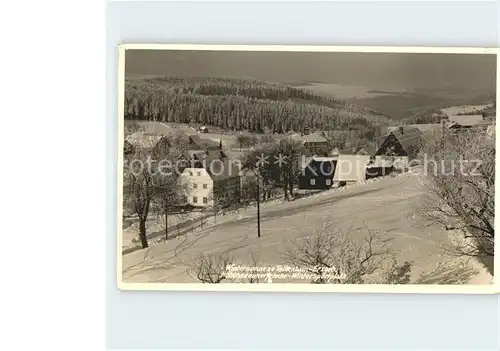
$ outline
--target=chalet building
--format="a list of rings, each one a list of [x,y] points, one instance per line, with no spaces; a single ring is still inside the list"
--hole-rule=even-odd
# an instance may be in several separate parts
[[[235,162],[231,160],[220,150],[212,150],[197,152],[185,152],[181,157],[182,160],[189,160],[180,177],[180,181],[186,195],[186,200],[188,204],[195,207],[227,208],[240,202],[241,194],[241,189],[240,170]]]
[[[306,131],[300,134],[295,134],[291,136],[291,139],[295,141],[300,142],[308,152],[312,155],[317,155],[325,153],[328,147],[328,140],[323,136],[317,132],[311,133]]]
[[[388,134],[381,144],[375,154],[376,159],[375,163],[382,164],[384,160],[388,160],[395,165],[399,163],[400,167],[406,168],[410,159],[414,159],[417,155],[423,140],[423,134],[418,128],[405,126],[399,126],[394,129],[390,129]]]
[[[314,156],[307,159],[306,160],[303,166],[301,174],[298,179],[299,189],[304,190],[325,190],[330,188],[333,183],[333,178],[337,161],[337,157],[320,157]]]
[[[141,150],[144,154],[148,154],[155,157],[160,157],[165,156],[169,153],[170,145],[168,139],[164,135],[147,132],[137,132],[126,136],[124,143],[124,155],[125,157],[134,155],[137,151]]]

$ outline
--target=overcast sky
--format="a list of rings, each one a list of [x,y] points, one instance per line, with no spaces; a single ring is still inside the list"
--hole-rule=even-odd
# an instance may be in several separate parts
[[[419,54],[351,53],[309,53],[263,52],[171,51],[147,50],[128,50],[126,57],[126,74],[194,76],[234,76],[281,82],[314,81],[347,85],[360,85],[375,88],[436,88],[449,87],[495,90],[496,74],[496,59],[495,55]]]

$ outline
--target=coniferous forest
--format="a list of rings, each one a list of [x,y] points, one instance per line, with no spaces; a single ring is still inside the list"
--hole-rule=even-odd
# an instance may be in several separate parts
[[[300,131],[307,127],[314,130],[355,132],[366,139],[372,138],[378,125],[391,122],[388,118],[377,112],[364,107],[349,104],[339,100],[282,84],[241,78],[190,77],[156,77],[154,78],[127,78],[125,84],[125,118],[132,120],[152,120],[166,122],[208,125],[228,130],[256,132],[268,132],[285,133],[291,131]]]

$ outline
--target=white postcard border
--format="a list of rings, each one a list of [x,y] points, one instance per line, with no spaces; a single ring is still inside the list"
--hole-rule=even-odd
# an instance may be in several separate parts
[[[304,284],[282,283],[262,284],[240,283],[207,284],[199,283],[127,283],[122,281],[122,253],[123,173],[123,148],[124,124],[125,60],[126,50],[182,50],[205,51],[250,51],[295,52],[328,52],[393,53],[480,54],[491,54],[497,56],[496,101],[500,100],[500,48],[467,47],[367,46],[265,45],[217,45],[125,43],[118,45],[118,78],[117,87],[118,101],[117,150],[117,236],[117,287],[121,290],[146,291],[214,291],[255,292],[326,292],[349,293],[399,293],[422,294],[496,294],[500,293],[500,285],[497,279],[493,278],[493,284],[487,285],[425,285],[421,284],[393,285],[365,284]],[[494,256],[494,271],[498,272],[500,268],[500,257]],[[497,240],[494,245],[494,251],[499,253],[500,245]],[[496,158],[496,166],[500,158],[497,151]],[[496,217],[494,226],[498,227],[499,221]],[[496,171],[496,185],[500,179]],[[496,137],[496,147],[500,143]],[[497,116],[500,109],[497,103]]]

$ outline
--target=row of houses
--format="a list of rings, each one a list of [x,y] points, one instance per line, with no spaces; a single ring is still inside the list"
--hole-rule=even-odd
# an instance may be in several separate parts
[[[440,124],[411,125],[388,127],[380,139],[377,147],[366,145],[341,150],[334,148],[328,151],[328,156],[323,156],[330,145],[328,139],[318,132],[309,133],[306,129],[303,133],[291,135],[291,139],[301,143],[311,156],[307,158],[302,166],[302,172],[297,181],[299,189],[314,190],[328,189],[335,184],[361,182],[369,178],[387,174],[395,170],[396,166],[406,168],[409,160],[416,157],[425,135],[430,133],[441,132],[446,129],[457,132],[471,128],[485,128],[494,132],[494,124],[477,116],[465,115],[450,116]],[[196,207],[215,207],[222,208],[240,202],[242,175],[241,171],[222,148],[222,141],[218,142],[195,135],[189,135],[186,150],[174,161],[180,161],[184,166],[180,168],[180,180],[184,186],[187,204]],[[138,132],[126,137],[124,148],[125,154],[134,152],[136,148],[151,151],[158,155],[168,155],[171,146],[167,137],[143,132]]]
[[[407,169],[411,159],[416,158],[426,135],[434,135],[448,131],[454,133],[472,129],[478,129],[486,131],[487,137],[495,137],[495,119],[487,119],[480,115],[448,115],[441,123],[431,124],[420,124],[386,127],[376,149],[369,145],[355,147],[345,150],[334,149],[329,152],[330,157],[320,157],[316,156],[310,157],[304,166],[304,171],[299,180],[299,189],[328,189],[334,184],[341,182],[348,183],[364,181],[369,178],[375,177],[390,173],[399,168]],[[322,149],[327,138],[322,138],[318,133],[312,138],[304,139],[304,144],[312,151]],[[333,171],[319,172],[320,169]],[[310,145],[317,142],[316,146]]]
[[[418,128],[407,126],[398,126],[387,130],[386,135],[381,139],[380,146],[376,149],[369,145],[355,147],[344,150],[332,149],[329,157],[322,157],[314,156],[309,158],[303,167],[303,171],[299,179],[299,189],[314,190],[328,189],[334,184],[346,184],[360,182],[370,178],[388,174],[399,168],[406,168],[410,158],[415,157],[423,140],[423,134]]]
[[[165,158],[173,164],[179,173],[179,190],[185,194],[185,204],[195,207],[214,207],[221,208],[229,206],[233,203],[238,203],[241,196],[241,188],[239,170],[236,163],[232,162],[222,149],[222,143],[202,138],[198,135],[189,135],[186,150],[173,160],[170,151],[171,146],[167,136],[144,132],[137,132],[126,137],[124,144],[124,155],[134,155],[135,151],[139,149],[158,158]]]
[[[216,207],[223,208],[239,202],[241,198],[241,188],[242,174],[236,163],[231,160],[222,148],[222,143],[202,138],[198,135],[189,135],[186,150],[174,161],[181,165],[177,168],[180,173],[179,180],[184,190],[186,203],[194,207]],[[410,141],[414,140],[411,129],[401,130],[391,131],[378,150],[374,152],[370,146],[358,147],[346,150],[331,150],[331,156],[312,156],[306,159],[301,174],[298,178],[299,189],[326,189],[335,184],[361,182],[370,176],[367,172],[367,167],[372,164],[378,155],[385,155],[390,148],[395,156],[407,157],[411,151]],[[125,153],[133,153],[135,149],[139,148],[155,155],[169,157],[170,144],[167,137],[145,132],[137,132],[126,137],[124,147]],[[319,152],[323,152],[328,145],[328,140],[318,133],[305,133],[298,136],[292,136],[293,140],[300,141],[306,149],[313,155]]]

